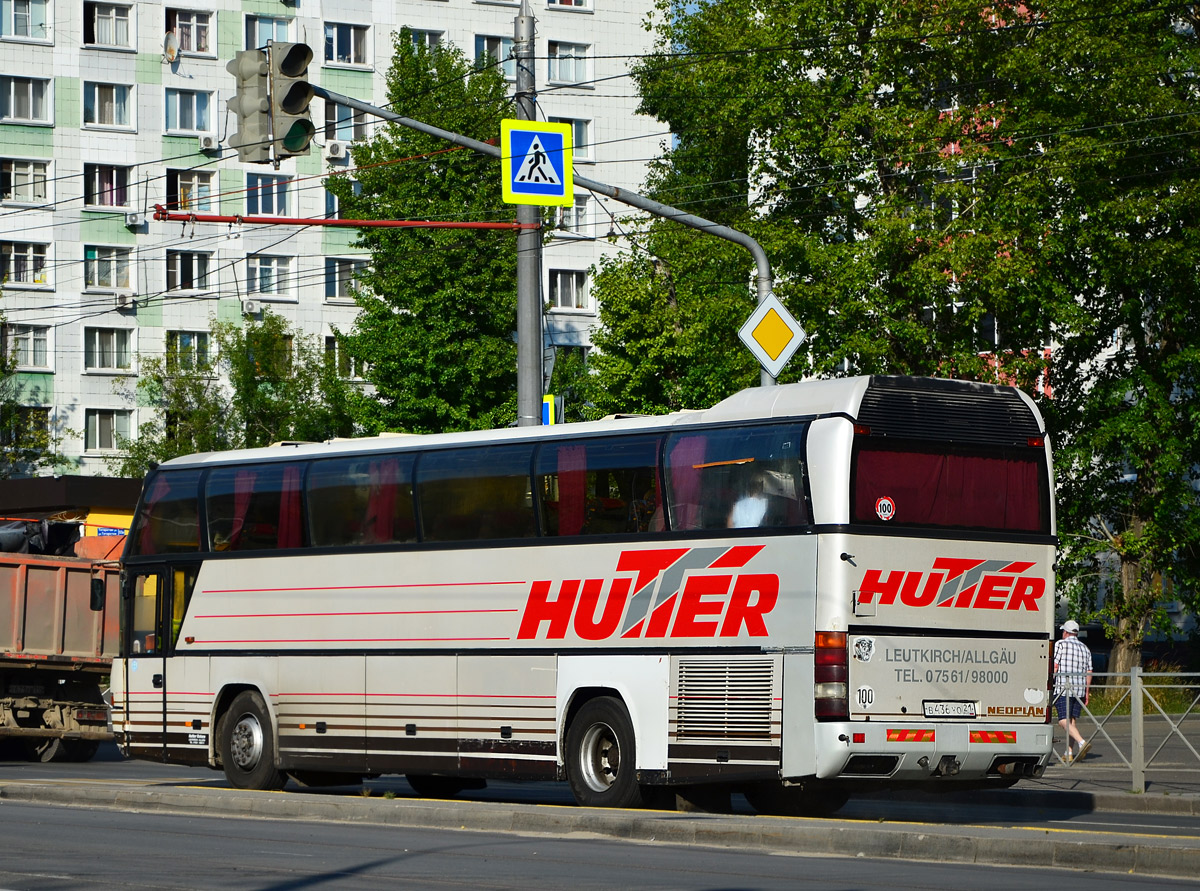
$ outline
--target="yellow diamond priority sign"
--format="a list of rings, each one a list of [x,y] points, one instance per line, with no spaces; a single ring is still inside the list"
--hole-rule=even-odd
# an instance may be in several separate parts
[[[778,377],[780,372],[806,338],[806,333],[774,293],[770,293],[759,305],[739,331],[740,338],[772,378]]]

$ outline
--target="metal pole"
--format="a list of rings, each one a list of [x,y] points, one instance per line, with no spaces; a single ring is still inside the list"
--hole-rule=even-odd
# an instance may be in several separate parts
[[[542,274],[542,232],[532,226],[541,222],[541,208],[534,205],[517,205],[517,223],[522,226],[517,235],[517,276],[518,426],[540,426],[543,398],[543,345],[541,288]],[[518,120],[536,121],[536,95],[534,51],[535,20],[529,8],[528,0],[522,0],[519,12],[515,19],[513,52],[516,62],[516,111]]]
[[[1145,758],[1143,700],[1143,681],[1140,667],[1135,666],[1130,669],[1130,686],[1131,758],[1132,775],[1131,780],[1131,791],[1138,793],[1145,793]]]

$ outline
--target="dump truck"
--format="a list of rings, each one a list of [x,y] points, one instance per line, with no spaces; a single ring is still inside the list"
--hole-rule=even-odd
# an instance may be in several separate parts
[[[94,755],[101,742],[112,739],[108,705],[104,695],[119,633],[119,560],[125,536],[86,537],[72,543],[66,555],[0,552],[0,739],[22,742],[27,758],[38,761],[86,761]]]

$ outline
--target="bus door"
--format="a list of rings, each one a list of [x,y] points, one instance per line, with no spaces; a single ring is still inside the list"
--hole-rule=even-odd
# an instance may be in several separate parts
[[[196,579],[198,565],[151,564],[127,568],[127,619],[124,649],[126,657],[126,731],[133,755],[190,763],[206,763],[208,755],[208,708],[193,716],[180,694],[189,689],[207,690],[207,665],[194,664],[196,660],[172,659],[186,610]],[[198,673],[203,677],[189,678]]]

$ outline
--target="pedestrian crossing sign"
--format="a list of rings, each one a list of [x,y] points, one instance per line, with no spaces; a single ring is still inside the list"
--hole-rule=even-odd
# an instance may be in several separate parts
[[[574,203],[572,163],[572,136],[570,124],[564,124],[505,119],[501,123],[502,191],[506,203],[540,205],[570,205]]]

